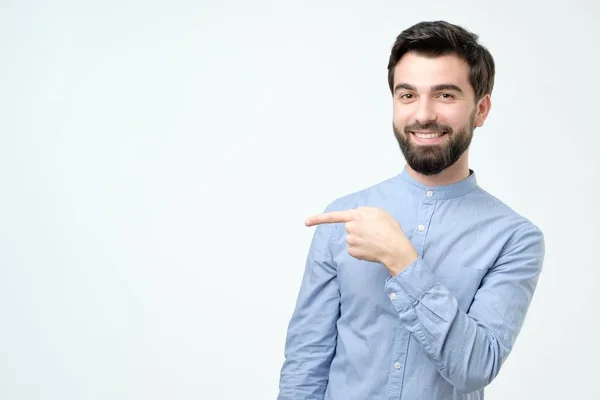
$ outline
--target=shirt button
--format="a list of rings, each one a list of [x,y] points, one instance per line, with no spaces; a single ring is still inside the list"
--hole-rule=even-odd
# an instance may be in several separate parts
[[[394,365],[395,369],[399,369],[401,368],[401,364],[398,362],[397,361]]]
[[[426,193],[428,197],[432,197],[433,195],[433,191],[427,191],[427,193]]]
[[[395,293],[391,293],[390,297],[393,301],[394,300],[397,298],[397,294]]]
[[[424,231],[425,228],[424,225],[419,225],[418,228],[419,231]]]

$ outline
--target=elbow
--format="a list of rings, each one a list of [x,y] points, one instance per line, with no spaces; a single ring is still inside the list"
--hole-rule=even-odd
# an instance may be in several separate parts
[[[461,379],[457,380],[454,384],[454,387],[463,394],[467,394],[479,391],[483,389],[487,386],[493,381],[493,377],[487,377],[483,375],[476,375]]]
[[[457,390],[464,394],[467,394],[479,391],[491,384],[498,374],[498,368],[481,368],[481,369],[464,374],[464,373],[454,379],[452,383]]]
[[[456,389],[462,393],[467,394],[479,391],[488,386],[498,375],[507,353],[499,351],[489,351],[484,359],[486,361],[482,363],[470,363],[461,368],[454,371],[449,377],[451,382]]]

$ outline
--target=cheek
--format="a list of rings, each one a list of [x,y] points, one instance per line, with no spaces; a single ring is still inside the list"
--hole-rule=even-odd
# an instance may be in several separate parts
[[[411,114],[406,108],[394,107],[393,114],[393,121],[396,126],[405,126],[411,123]]]
[[[454,128],[461,128],[470,122],[470,117],[469,113],[466,113],[459,109],[448,108],[442,112],[438,113],[438,122],[443,124],[448,125]]]

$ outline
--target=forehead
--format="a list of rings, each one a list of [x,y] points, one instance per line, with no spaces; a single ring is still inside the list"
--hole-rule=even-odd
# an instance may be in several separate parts
[[[469,81],[469,67],[468,63],[454,54],[450,54],[434,57],[428,57],[409,52],[403,56],[394,68],[394,86],[400,82],[410,84],[415,86],[420,90],[421,88],[426,89],[434,85],[443,84],[454,84],[458,86],[467,93],[472,90]]]

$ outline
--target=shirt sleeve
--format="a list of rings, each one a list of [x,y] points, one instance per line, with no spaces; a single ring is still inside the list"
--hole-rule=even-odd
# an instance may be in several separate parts
[[[327,388],[330,366],[336,346],[337,334],[336,324],[340,313],[340,297],[337,279],[337,270],[329,246],[331,236],[334,229],[334,224],[323,224],[316,227],[308,253],[304,273],[296,303],[288,328],[285,349],[285,360],[281,369],[278,400],[323,399]]]
[[[511,351],[524,322],[542,267],[544,256],[544,238],[542,232],[534,226],[526,229],[509,241],[495,263],[486,274],[467,313],[460,310],[456,299],[445,286],[439,283],[425,261],[420,257],[402,272],[387,280],[385,289],[405,326],[421,344],[427,355],[436,366],[442,376],[462,392],[469,393],[484,388],[496,377],[503,363]]]

